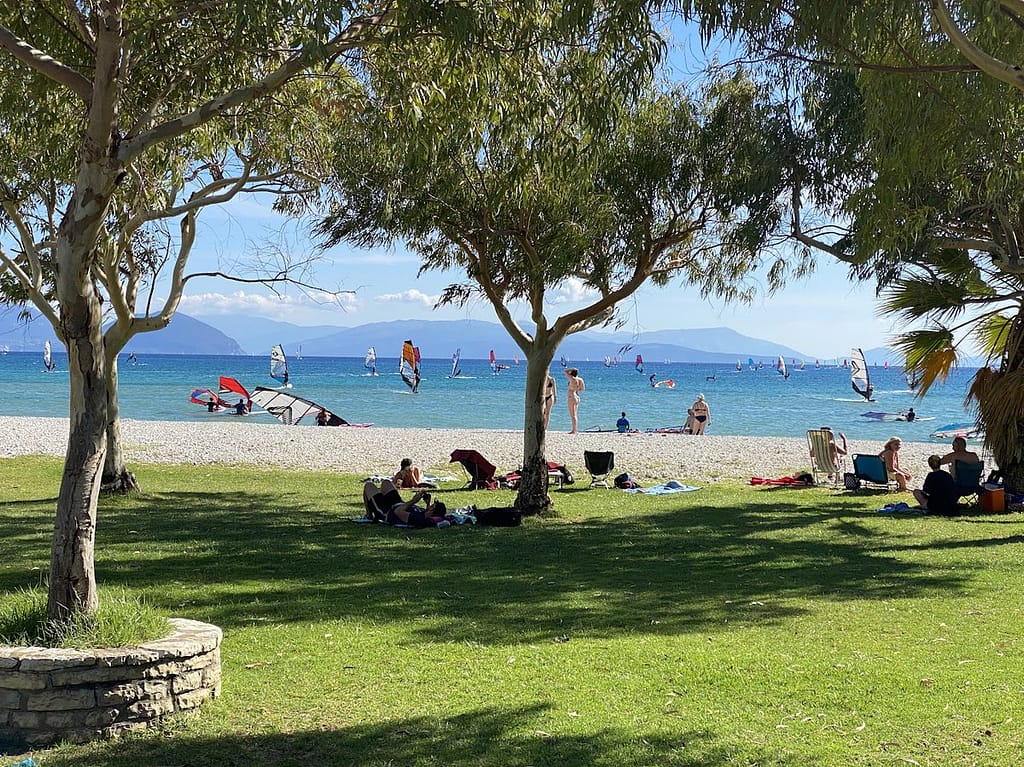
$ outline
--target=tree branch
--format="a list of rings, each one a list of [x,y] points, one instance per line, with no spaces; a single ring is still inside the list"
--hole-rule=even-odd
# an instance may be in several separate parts
[[[966,59],[986,74],[1019,90],[1024,90],[1024,73],[1020,66],[1012,66],[990,55],[975,45],[955,23],[944,0],[930,0],[930,4],[940,27],[952,43]]]
[[[6,50],[16,59],[54,82],[64,85],[80,97],[87,106],[91,105],[93,94],[92,83],[73,69],[19,38],[4,26],[0,24],[0,49]]]

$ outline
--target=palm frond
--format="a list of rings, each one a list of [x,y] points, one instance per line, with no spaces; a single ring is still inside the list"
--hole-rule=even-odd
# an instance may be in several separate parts
[[[971,335],[975,343],[981,351],[991,359],[1001,357],[1007,345],[1014,323],[1012,318],[997,314],[986,317],[978,323]]]
[[[914,322],[926,317],[949,318],[957,316],[964,310],[965,302],[970,294],[962,285],[942,280],[927,279],[923,277],[914,276],[899,280],[886,290],[880,301],[879,313],[889,315],[895,315],[907,322]]]
[[[892,343],[893,347],[904,356],[906,370],[916,374],[920,381],[920,388],[917,396],[922,398],[937,380],[946,381],[953,367],[958,364],[959,355],[954,342],[954,336],[949,329],[940,326],[935,328],[911,331],[897,336]]]
[[[1024,443],[1022,439],[1020,413],[1024,412],[1024,368],[1004,372],[986,368],[979,369],[969,390],[964,404],[976,406],[979,421],[986,429],[986,445],[993,453],[1000,466],[1016,464],[1024,460]]]

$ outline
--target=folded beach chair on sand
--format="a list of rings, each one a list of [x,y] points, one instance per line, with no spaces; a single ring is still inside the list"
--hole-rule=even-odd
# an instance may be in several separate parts
[[[497,489],[498,485],[495,475],[496,467],[475,450],[456,450],[451,453],[450,462],[459,462],[469,475],[470,479],[466,489]]]
[[[588,451],[584,450],[584,460],[585,466],[591,477],[590,487],[601,486],[608,488],[608,476],[614,468],[614,452]]]
[[[845,457],[837,456],[833,449],[833,437],[830,431],[822,429],[812,429],[807,431],[807,437],[813,476],[816,483],[820,483],[819,475],[832,479],[833,484],[838,485],[842,480],[842,476],[845,470]]]

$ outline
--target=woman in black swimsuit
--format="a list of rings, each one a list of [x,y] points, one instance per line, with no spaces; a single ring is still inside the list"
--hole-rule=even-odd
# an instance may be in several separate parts
[[[545,388],[544,400],[543,404],[544,408],[545,430],[548,429],[549,422],[552,409],[557,399],[557,387],[556,382],[549,370],[546,381]]]

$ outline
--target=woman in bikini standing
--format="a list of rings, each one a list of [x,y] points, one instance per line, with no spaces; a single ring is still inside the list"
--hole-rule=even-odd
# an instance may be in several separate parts
[[[543,405],[544,409],[545,431],[549,428],[550,415],[557,398],[557,387],[556,382],[549,369],[546,380]]]
[[[576,433],[578,429],[578,410],[580,399],[580,395],[585,389],[585,384],[583,379],[579,376],[579,372],[577,368],[567,368],[565,372],[568,378],[568,396],[567,401],[571,424],[571,428],[569,433]]]
[[[698,394],[696,399],[691,408],[694,420],[692,433],[696,435],[703,435],[708,422],[710,418],[710,409],[705,399],[703,394]]]

